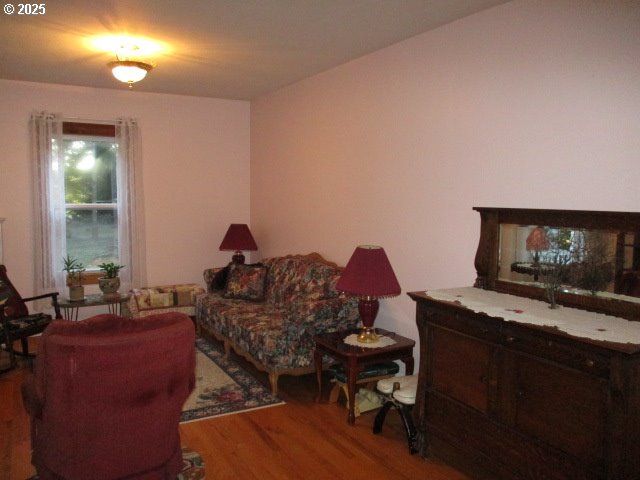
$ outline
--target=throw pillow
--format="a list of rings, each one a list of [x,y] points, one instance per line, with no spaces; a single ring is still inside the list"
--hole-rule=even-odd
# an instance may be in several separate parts
[[[223,290],[226,286],[229,269],[231,264],[223,268],[216,272],[211,282],[210,289],[213,291],[219,290]]]
[[[266,279],[267,277],[267,267],[260,264],[253,265],[237,264],[231,264],[229,268],[225,290],[223,294],[224,298],[242,299],[247,300],[260,301],[264,300]]]

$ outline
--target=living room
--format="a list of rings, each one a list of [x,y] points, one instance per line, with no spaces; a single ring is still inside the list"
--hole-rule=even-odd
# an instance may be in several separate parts
[[[637,2],[584,0],[513,0],[482,11],[252,99],[242,100],[162,94],[121,87],[112,89],[75,86],[72,77],[64,85],[8,79],[0,79],[0,137],[3,147],[0,186],[0,217],[6,218],[3,228],[4,261],[17,288],[26,295],[33,290],[33,200],[27,124],[30,113],[45,110],[72,118],[107,120],[123,116],[136,118],[141,126],[146,270],[147,284],[202,283],[202,270],[229,262],[229,253],[217,249],[229,223],[248,223],[259,247],[249,260],[287,254],[317,252],[329,260],[345,266],[357,244],[383,245],[403,290],[400,296],[382,301],[376,325],[417,340],[415,305],[405,292],[472,285],[475,279],[474,259],[479,237],[479,218],[473,206],[637,211],[640,198],[639,126],[640,100],[640,7]],[[149,76],[164,74],[161,63]]]

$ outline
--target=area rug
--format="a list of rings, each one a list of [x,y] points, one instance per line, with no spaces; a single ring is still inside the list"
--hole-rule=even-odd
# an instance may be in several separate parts
[[[234,361],[225,358],[221,347],[200,338],[196,340],[196,387],[184,405],[181,419],[182,423],[218,416],[236,413],[284,404],[278,397],[274,395]]]

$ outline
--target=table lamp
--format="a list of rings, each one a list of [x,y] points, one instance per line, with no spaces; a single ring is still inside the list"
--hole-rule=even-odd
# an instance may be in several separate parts
[[[241,251],[256,251],[258,248],[256,243],[247,225],[245,224],[231,224],[226,233],[219,248],[221,250],[225,250],[236,251],[232,258],[232,263],[244,264],[246,258]]]
[[[543,251],[549,250],[550,246],[550,242],[545,230],[541,227],[536,227],[528,234],[526,241],[526,250],[533,253],[533,273],[534,281],[537,282],[541,273],[540,256],[540,252]]]
[[[545,231],[542,227],[536,227],[531,231],[527,237],[526,242],[526,251],[534,251],[534,265],[539,265],[539,256],[541,251],[547,251],[550,247],[550,242],[547,235]]]
[[[359,297],[358,308],[362,323],[362,329],[358,337],[358,341],[364,343],[376,343],[379,338],[373,326],[379,307],[378,298],[396,296],[402,292],[390,263],[383,248],[379,246],[369,245],[361,245],[356,248],[336,285],[336,289],[349,295]]]

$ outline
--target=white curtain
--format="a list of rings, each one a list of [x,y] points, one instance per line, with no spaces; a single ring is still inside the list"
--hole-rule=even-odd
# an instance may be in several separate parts
[[[146,286],[146,268],[144,230],[144,224],[142,212],[143,200],[141,170],[141,146],[139,130],[136,120],[126,118],[119,118],[116,123],[116,141],[118,145],[117,172],[119,244],[119,261],[126,267],[120,271],[121,286],[120,291],[125,292],[132,288]]]
[[[35,195],[34,208],[35,236],[35,293],[40,294],[54,291],[65,292],[65,278],[62,268],[62,258],[66,249],[64,186],[64,163],[61,158],[62,140],[62,120],[60,116],[45,112],[31,114],[30,125],[31,149]]]
[[[36,199],[34,203],[35,233],[35,290],[37,294],[55,291],[64,294],[66,287],[62,261],[66,253],[66,225],[64,187],[64,162],[62,156],[62,117],[46,112],[33,113],[30,119],[30,130]],[[116,123],[116,141],[118,145],[117,169],[119,253],[119,263],[127,266],[120,271],[121,284],[120,292],[126,292],[132,288],[146,285],[146,261],[144,253],[144,225],[142,213],[143,200],[142,196],[141,159],[139,130],[134,119],[118,119]]]

